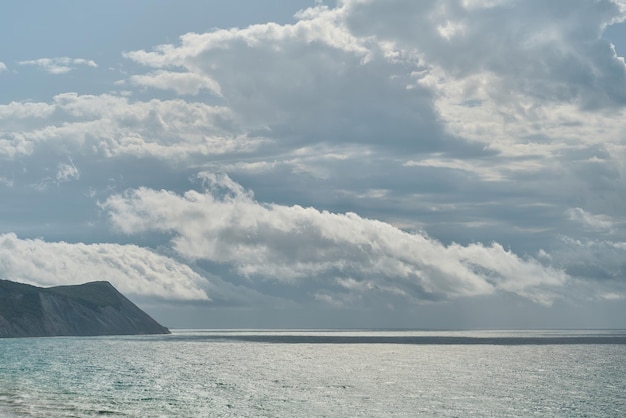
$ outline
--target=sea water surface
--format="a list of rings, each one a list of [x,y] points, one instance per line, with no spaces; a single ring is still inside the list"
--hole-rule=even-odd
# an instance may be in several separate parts
[[[77,417],[102,415],[139,417],[284,416],[500,416],[626,416],[626,331],[489,331],[475,332],[361,331],[223,331],[176,330],[170,335],[153,336],[73,337],[0,339],[0,417]]]

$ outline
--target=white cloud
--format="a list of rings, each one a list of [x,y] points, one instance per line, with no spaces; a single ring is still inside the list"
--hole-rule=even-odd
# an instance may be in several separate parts
[[[5,63],[4,65],[4,63],[0,61],[0,72],[7,71],[8,69],[6,65]]]
[[[486,181],[500,181],[506,179],[502,172],[514,169],[510,164],[503,163],[501,167],[494,166],[493,162],[483,163],[476,161],[456,159],[436,158],[429,158],[417,161],[411,160],[407,161],[402,165],[409,167],[429,167],[464,171],[478,176]],[[521,169],[528,170],[528,166],[522,165]]]
[[[77,284],[99,280],[109,281],[123,293],[154,298],[180,300],[209,300],[203,288],[208,286],[205,280],[187,266],[169,258],[134,245],[69,243],[63,242],[47,242],[40,239],[20,239],[14,233],[0,235],[0,274],[3,278],[43,286]]]
[[[386,223],[362,218],[353,213],[337,214],[310,208],[259,203],[253,199],[252,194],[227,177],[204,173],[202,177],[208,190],[204,193],[189,191],[182,196],[169,192],[142,188],[109,198],[102,206],[110,214],[112,222],[122,231],[129,234],[156,231],[176,234],[170,243],[177,253],[190,260],[205,260],[230,266],[240,275],[258,280],[279,281],[285,283],[305,283],[324,289],[338,287],[346,291],[364,291],[402,295],[412,300],[432,300],[489,294],[499,290],[517,293],[543,303],[549,303],[555,296],[554,290],[566,282],[567,276],[561,271],[544,266],[534,259],[519,257],[498,244],[444,245],[423,234],[404,232]]]
[[[34,149],[34,143],[30,141],[26,140],[22,137],[18,136],[13,136],[13,138],[11,139],[0,138],[0,157],[7,159],[13,159],[20,156],[27,155],[31,154]]]
[[[180,37],[181,45],[177,46],[170,44],[159,45],[152,51],[139,50],[127,52],[125,56],[142,64],[158,68],[187,67],[192,67],[192,61],[213,50],[230,50],[234,48],[251,50],[256,49],[264,50],[269,45],[276,52],[289,52],[294,46],[306,44],[327,45],[337,49],[357,54],[366,60],[370,53],[369,48],[358,38],[351,34],[343,28],[340,20],[341,16],[334,10],[322,6],[308,9],[300,12],[294,16],[300,20],[295,24],[280,25],[275,23],[256,24],[242,29],[237,28],[217,30],[206,33],[187,33]],[[203,64],[200,60],[195,64]]]
[[[7,130],[6,125],[8,123],[15,119],[40,118],[46,118],[52,115],[54,111],[54,105],[37,102],[12,102],[5,105],[0,105],[0,120],[5,130]]]
[[[70,181],[72,180],[76,180],[80,178],[80,173],[78,169],[70,159],[69,163],[59,163],[57,167],[57,171],[55,179],[57,184]]]
[[[566,215],[568,216],[569,220],[579,223],[588,228],[599,231],[611,231],[613,227],[614,223],[612,219],[605,215],[594,215],[587,212],[580,208],[571,208],[566,211]]]
[[[189,94],[196,95],[202,90],[207,90],[216,95],[221,97],[221,90],[219,84],[206,76],[204,77],[198,74],[166,71],[157,71],[148,74],[131,76],[129,80],[131,84],[140,86],[149,87],[165,90],[172,90],[181,95]]]
[[[89,60],[80,58],[58,57],[52,58],[42,58],[34,60],[27,60],[18,62],[21,65],[33,65],[41,68],[45,71],[51,74],[64,74],[76,69],[77,66],[86,66],[96,68],[97,64],[93,60]]]
[[[224,154],[230,152],[246,152],[257,148],[264,139],[245,136],[233,123],[231,113],[227,108],[180,100],[161,101],[156,99],[146,102],[131,102],[128,98],[106,94],[96,96],[65,93],[54,97],[53,103],[14,103],[0,108],[0,126],[7,126],[0,141],[0,152],[9,158],[30,154],[39,146],[55,143],[59,149],[66,148],[78,152],[109,157],[123,156],[154,157],[166,160],[190,159],[195,156]],[[20,121],[17,117],[30,120]]]
[[[58,187],[60,184],[65,183],[72,181],[76,181],[80,179],[80,173],[79,169],[75,166],[73,162],[70,157],[69,162],[59,162],[57,165],[56,172],[54,176],[47,176],[37,183],[32,185],[36,190],[42,191],[46,189],[51,185],[55,185]]]

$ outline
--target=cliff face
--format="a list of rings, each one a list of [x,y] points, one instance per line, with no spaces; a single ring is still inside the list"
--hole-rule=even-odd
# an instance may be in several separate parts
[[[156,334],[166,334],[170,331],[159,324],[120,293],[109,282],[93,282],[75,286],[65,286],[42,288],[0,279],[0,337],[79,336]]]

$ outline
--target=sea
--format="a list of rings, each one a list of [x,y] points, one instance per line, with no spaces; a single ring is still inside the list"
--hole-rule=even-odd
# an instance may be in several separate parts
[[[385,417],[518,417],[522,416],[605,417],[626,417],[626,331],[439,331],[375,330],[173,330],[172,335],[0,339],[0,417]]]

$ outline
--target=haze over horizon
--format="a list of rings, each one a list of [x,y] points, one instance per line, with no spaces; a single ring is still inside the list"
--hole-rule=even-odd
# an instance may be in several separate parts
[[[626,3],[622,0],[483,0],[195,1],[135,0],[37,2],[32,0],[8,3],[0,19],[0,33],[4,39],[0,60],[0,278],[48,287],[105,279],[169,328],[626,328],[626,23]]]

